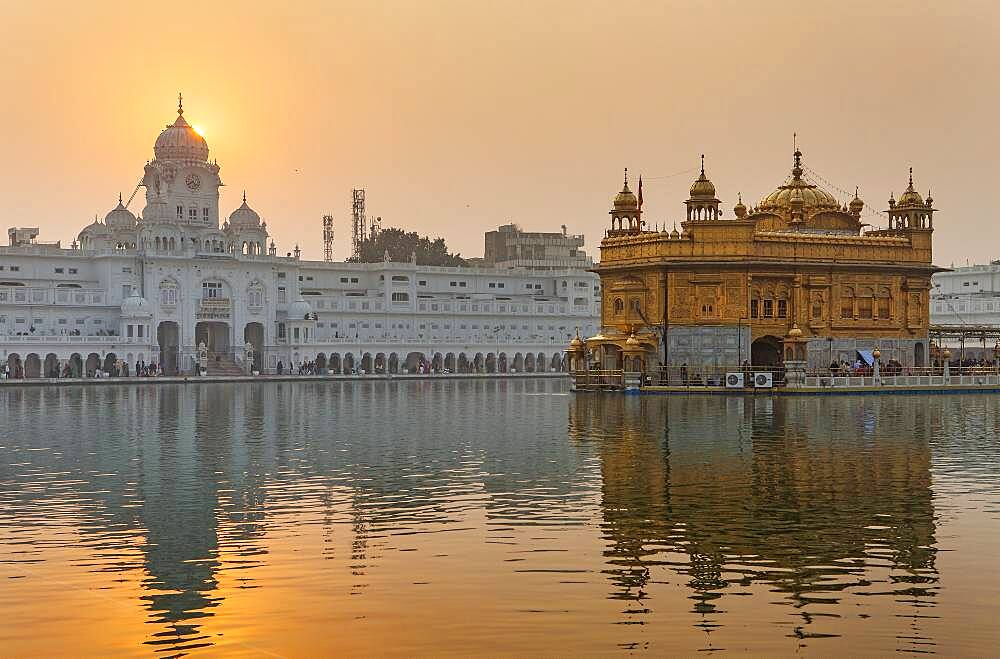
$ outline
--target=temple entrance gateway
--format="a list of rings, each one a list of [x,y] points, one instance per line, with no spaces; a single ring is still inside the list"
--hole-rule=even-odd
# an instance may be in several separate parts
[[[781,361],[781,342],[777,337],[771,336],[765,336],[757,339],[751,345],[751,365],[756,366],[765,366],[772,367],[780,365]]]
[[[160,364],[165,375],[177,375],[179,362],[179,328],[176,322],[170,321],[164,321],[158,324],[157,333],[157,343],[159,347],[160,355]]]
[[[195,346],[205,343],[210,354],[228,354],[230,349],[230,329],[228,324],[224,322],[214,321],[203,321],[196,324],[195,333]]]
[[[259,371],[263,370],[263,361],[264,329],[262,324],[258,322],[250,322],[245,325],[244,332],[244,344],[251,343],[253,350],[253,359],[254,369]],[[324,360],[323,369],[326,365],[326,360],[324,355]]]

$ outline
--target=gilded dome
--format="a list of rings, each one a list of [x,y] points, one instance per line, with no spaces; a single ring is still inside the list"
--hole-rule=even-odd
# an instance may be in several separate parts
[[[690,198],[705,198],[714,199],[716,195],[716,189],[713,183],[707,178],[704,167],[704,154],[701,157],[701,170],[699,176],[692,185],[690,189]]]
[[[626,168],[624,185],[622,191],[618,193],[614,199],[613,205],[615,210],[638,210],[638,200],[634,193],[629,188]]]
[[[850,211],[856,213],[860,213],[864,206],[864,202],[859,198],[858,189],[856,189],[855,197],[850,201],[849,206]]]
[[[242,205],[233,212],[229,217],[229,225],[235,229],[258,228],[261,222],[259,214],[250,208],[246,201],[246,194],[244,192]]]
[[[209,151],[206,140],[193,129],[186,121],[183,116],[183,108],[179,96],[178,116],[174,123],[167,126],[158,136],[154,145],[154,154],[157,160],[190,160],[207,161]]]
[[[118,205],[105,216],[105,224],[112,229],[131,229],[135,227],[137,221],[135,216],[123,205],[121,196],[120,194]]]
[[[764,198],[758,205],[759,210],[763,212],[774,212],[781,214],[792,207],[793,198],[797,204],[800,198],[803,208],[810,212],[825,210],[839,211],[842,207],[831,194],[802,178],[801,152],[797,150],[794,155],[795,161],[791,177],[786,179],[785,183]]]
[[[896,203],[897,206],[924,206],[925,203],[921,195],[914,190],[912,175],[912,168],[910,168],[909,182],[908,187]]]
[[[741,192],[738,196],[738,203],[734,207],[734,213],[737,218],[744,218],[747,213],[747,207],[742,201]]]

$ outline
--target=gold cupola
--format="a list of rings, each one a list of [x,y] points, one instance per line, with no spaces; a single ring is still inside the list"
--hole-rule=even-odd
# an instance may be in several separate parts
[[[720,200],[716,198],[716,189],[713,183],[706,175],[704,163],[705,157],[702,153],[700,175],[691,186],[689,199],[685,201],[688,221],[717,220],[720,215]]]
[[[819,211],[840,211],[841,206],[831,194],[809,182],[803,178],[804,169],[802,165],[802,152],[796,149],[793,155],[794,163],[790,177],[780,186],[761,201],[758,206],[760,212],[774,213],[783,217],[787,217],[791,215],[793,197],[801,201],[801,208],[804,215],[808,217]]]

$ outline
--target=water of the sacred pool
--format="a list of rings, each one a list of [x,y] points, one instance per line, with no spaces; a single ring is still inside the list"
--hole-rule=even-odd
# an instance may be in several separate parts
[[[5,656],[268,655],[689,654],[709,650],[775,655],[994,654],[1000,646],[1000,569],[1000,397],[991,395],[758,397],[573,395],[561,379],[496,381],[384,381],[0,388],[0,653]]]

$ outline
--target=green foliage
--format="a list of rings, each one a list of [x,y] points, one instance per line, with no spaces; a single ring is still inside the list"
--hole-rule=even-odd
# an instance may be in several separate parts
[[[450,254],[444,239],[439,237],[432,240],[426,236],[420,236],[415,232],[407,232],[398,228],[384,228],[376,236],[365,239],[361,245],[359,257],[350,259],[361,262],[381,262],[387,252],[391,261],[400,262],[409,262],[415,253],[417,265],[466,267],[468,263],[458,254]]]

